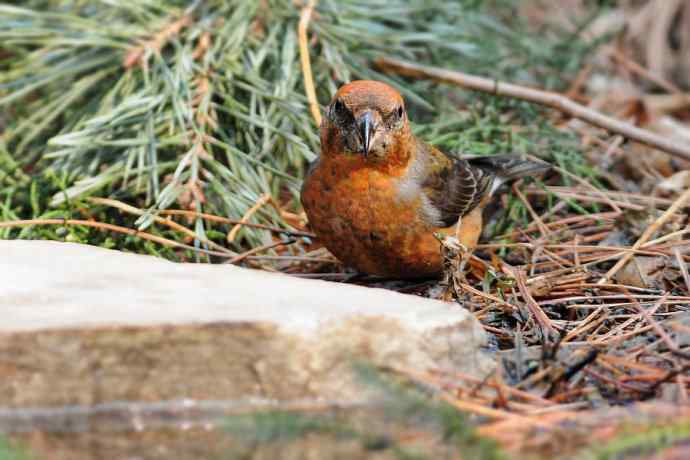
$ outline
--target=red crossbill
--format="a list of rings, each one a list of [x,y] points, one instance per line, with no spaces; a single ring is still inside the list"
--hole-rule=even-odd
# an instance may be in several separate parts
[[[465,159],[453,158],[418,139],[412,134],[401,95],[389,85],[375,81],[355,81],[340,87],[329,105],[321,126],[321,155],[311,166],[303,185],[301,199],[312,229],[323,243],[340,261],[364,273],[401,278],[427,277],[440,274],[443,268],[440,244],[434,233],[455,235],[465,247],[472,248],[477,244],[482,228],[482,209],[498,186],[506,181],[545,170],[545,165],[513,155],[499,155]]]

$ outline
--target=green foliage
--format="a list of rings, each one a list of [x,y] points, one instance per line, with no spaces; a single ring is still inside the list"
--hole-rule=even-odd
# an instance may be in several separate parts
[[[458,452],[462,452],[462,458],[470,460],[496,460],[506,458],[495,442],[477,435],[472,425],[464,414],[444,402],[435,400],[420,392],[420,388],[415,388],[404,382],[395,381],[381,372],[375,367],[367,363],[356,363],[355,371],[363,384],[377,389],[383,394],[387,396],[386,402],[383,407],[383,412],[394,420],[403,421],[413,421],[417,427],[426,427],[432,430],[440,430],[444,443],[455,448]]]
[[[156,211],[172,207],[191,208],[238,219],[266,192],[279,199],[286,208],[299,209],[298,190],[307,164],[319,149],[318,131],[307,109],[296,33],[300,10],[292,0],[214,0],[200,1],[162,0],[103,2],[64,0],[26,0],[18,6],[0,4],[0,130],[0,195],[4,219],[33,218],[59,213],[63,217],[84,217],[77,203],[98,219],[115,219],[118,213],[102,213],[80,200],[89,195],[116,197],[151,211],[136,222],[140,229],[149,229]],[[550,125],[543,112],[523,104],[480,97],[427,82],[408,82],[376,72],[369,62],[382,54],[550,88],[563,88],[593,45],[560,30],[530,32],[514,17],[515,2],[422,0],[321,0],[310,23],[310,51],[319,100],[325,104],[340,84],[354,78],[374,78],[391,82],[403,91],[421,134],[429,133],[441,147],[481,153],[515,148],[526,152],[539,143],[541,151],[577,152]],[[2,232],[4,238],[60,238],[55,229],[32,228]],[[454,94],[483,108],[467,120],[448,95]],[[263,206],[253,218],[258,222],[285,225],[274,207]],[[257,245],[266,233],[244,228],[236,244]],[[102,233],[84,230],[95,244],[122,246],[122,241],[108,241]],[[203,220],[193,224],[199,238],[209,237]],[[511,134],[511,123],[530,128],[519,135]],[[150,252],[150,245],[143,244],[134,250]]]
[[[660,426],[649,426],[642,430],[638,427],[634,427],[601,446],[592,448],[574,457],[577,460],[610,460],[624,458],[650,458],[663,449],[670,447],[679,442],[686,443],[690,438],[690,422],[684,421],[676,424]]]
[[[388,377],[369,364],[359,363],[354,366],[356,374],[364,385],[377,391],[382,399],[376,405],[365,410],[373,412],[367,419],[371,421],[363,427],[355,422],[343,421],[333,414],[308,415],[295,412],[273,411],[260,412],[244,416],[229,417],[225,425],[229,432],[244,441],[261,442],[294,441],[310,434],[330,435],[338,439],[358,441],[364,450],[389,450],[396,458],[422,460],[430,457],[402,445],[392,431],[395,427],[412,426],[415,430],[441,434],[443,447],[454,453],[462,452],[462,459],[475,460],[495,460],[507,458],[493,441],[478,436],[464,414],[444,403],[433,400],[416,389]],[[377,430],[376,424],[383,426]]]
[[[14,446],[11,446],[10,444],[4,437],[0,436],[0,460],[29,460],[35,457],[30,456],[22,450]]]
[[[253,414],[249,416],[229,417],[224,425],[230,432],[245,440],[250,439],[257,442],[289,441],[298,439],[310,433],[329,434],[347,438],[356,437],[357,432],[332,420],[328,420],[324,417],[315,417],[297,413],[277,411],[268,411]]]

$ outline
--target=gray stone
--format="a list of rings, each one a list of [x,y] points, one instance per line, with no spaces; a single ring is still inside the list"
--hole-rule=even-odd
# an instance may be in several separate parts
[[[480,350],[487,340],[479,323],[460,306],[379,289],[304,279],[226,265],[178,264],[155,258],[75,244],[43,241],[0,241],[0,407],[6,409],[106,405],[113,401],[220,400],[247,401],[253,398],[282,401],[331,400],[355,402],[365,399],[362,386],[352,375],[351,364],[356,359],[375,364],[424,370],[432,367],[459,371],[483,377],[494,365]]]

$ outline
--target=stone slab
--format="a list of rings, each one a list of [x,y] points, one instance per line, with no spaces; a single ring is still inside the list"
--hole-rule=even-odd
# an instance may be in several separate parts
[[[245,401],[251,398],[285,401],[312,399],[360,402],[366,394],[351,372],[353,361],[418,369],[439,368],[483,376],[493,368],[493,361],[481,350],[487,340],[479,323],[458,305],[377,289],[293,277],[226,265],[179,264],[155,258],[75,244],[44,241],[0,241],[0,408],[9,409],[76,406],[84,407],[116,401],[209,400]]]

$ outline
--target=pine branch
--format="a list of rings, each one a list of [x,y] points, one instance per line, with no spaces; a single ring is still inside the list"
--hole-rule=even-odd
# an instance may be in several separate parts
[[[69,209],[71,202],[85,196],[128,197],[131,205],[149,210],[136,222],[141,231],[154,224],[157,213],[172,208],[239,219],[265,194],[287,209],[297,210],[300,179],[320,146],[309,108],[316,114],[318,102],[325,103],[340,84],[353,78],[371,78],[389,81],[401,89],[419,121],[457,117],[457,108],[449,105],[445,91],[422,83],[409,86],[370,67],[372,57],[388,56],[446,65],[462,62],[464,68],[503,77],[533,79],[553,64],[533,54],[544,47],[543,39],[506,26],[476,1],[364,0],[321,0],[313,9],[309,23],[309,55],[314,84],[311,105],[306,97],[299,48],[298,25],[303,10],[290,0],[205,0],[182,4],[173,1],[147,2],[127,1],[94,5],[63,0],[27,0],[22,7],[0,5],[0,42],[5,56],[0,65],[0,108],[7,112],[7,126],[3,134],[7,149],[19,168],[39,176],[46,171],[58,172],[66,183],[44,205],[46,214],[57,208]],[[244,225],[232,243],[235,250],[267,244],[267,232]],[[266,206],[250,216],[254,223],[287,228],[276,208]],[[22,218],[40,218],[20,201],[6,206]],[[6,173],[1,180],[13,188],[0,189],[2,196],[16,196],[18,184]],[[207,240],[206,223],[198,217],[194,223],[199,243]],[[451,148],[458,139],[452,125],[439,128]],[[460,142],[475,141],[473,132],[461,133]],[[526,62],[537,64],[534,75],[524,71]],[[480,150],[497,141],[482,141],[475,145]]]

